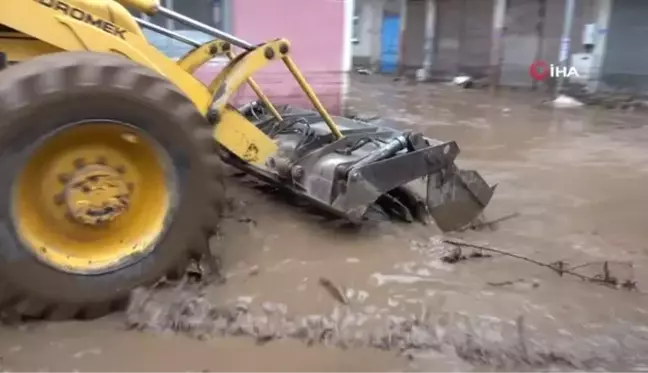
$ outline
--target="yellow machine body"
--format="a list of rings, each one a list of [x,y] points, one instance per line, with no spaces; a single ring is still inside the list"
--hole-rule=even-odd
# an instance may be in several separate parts
[[[216,141],[236,155],[252,164],[263,164],[266,158],[276,150],[273,142],[250,122],[225,106],[230,96],[256,71],[264,67],[270,60],[264,57],[264,47],[245,54],[241,59],[234,61],[207,87],[192,75],[193,70],[214,56],[213,42],[222,45],[221,41],[212,42],[194,50],[179,62],[174,61],[149,44],[139,26],[126,8],[115,1],[77,0],[30,0],[24,1],[0,0],[0,24],[13,30],[0,30],[0,52],[4,52],[9,63],[19,62],[48,53],[63,51],[88,51],[120,54],[164,76],[181,90],[195,105],[198,110],[205,115],[212,109],[213,92],[223,91],[218,108],[221,120],[215,131]],[[138,5],[138,9],[150,13],[154,7],[143,1],[131,5]],[[276,50],[276,56],[280,56],[278,40],[265,46]]]
[[[14,233],[0,235],[0,317],[7,306],[16,313],[34,316],[68,317],[108,310],[132,289],[186,269],[186,260],[209,252],[208,238],[220,216],[217,205],[224,204],[220,168],[211,159],[221,160],[275,186],[287,189],[337,216],[358,223],[366,220],[371,207],[406,221],[428,221],[431,216],[442,231],[461,229],[478,216],[489,202],[494,190],[474,171],[459,170],[453,162],[460,151],[456,143],[430,139],[418,133],[398,131],[363,119],[330,116],[292,59],[291,46],[285,38],[253,45],[158,5],[155,0],[0,0],[0,141],[3,145],[0,161],[0,196],[12,202],[0,207],[0,223],[11,222]],[[251,77],[273,60],[283,62],[316,111],[284,107],[278,111]],[[219,38],[202,44],[133,16],[127,8],[150,15],[158,13]],[[141,26],[195,47],[175,62],[148,42]],[[206,85],[192,73],[219,54],[231,61]],[[231,106],[231,98],[244,83],[250,86],[260,99],[239,108]]]

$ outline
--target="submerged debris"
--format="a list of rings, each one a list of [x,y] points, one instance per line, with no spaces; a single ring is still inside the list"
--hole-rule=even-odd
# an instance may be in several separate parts
[[[126,323],[130,329],[160,332],[171,331],[202,339],[223,336],[248,336],[256,339],[258,343],[265,343],[278,339],[288,338],[300,340],[309,345],[320,344],[345,348],[368,346],[385,350],[394,350],[411,357],[413,351],[452,352],[463,360],[478,366],[487,366],[499,369],[545,369],[553,367],[575,369],[594,369],[619,362],[620,357],[610,355],[611,348],[599,345],[598,349],[605,349],[605,354],[600,351],[587,351],[580,353],[553,344],[546,346],[530,337],[523,318],[518,319],[513,330],[504,326],[478,324],[465,316],[450,314],[431,315],[425,306],[420,314],[407,317],[387,316],[374,319],[375,324],[367,324],[370,316],[362,312],[355,312],[347,307],[336,307],[330,315],[309,315],[301,317],[289,317],[287,305],[265,301],[257,312],[252,312],[248,303],[218,307],[210,303],[196,287],[186,284],[175,287],[155,290],[139,289],[134,292],[127,313]],[[574,350],[585,347],[586,343],[579,343]]]
[[[603,261],[602,273],[594,276],[587,276],[573,271],[578,268],[582,268],[585,265],[567,268],[565,261],[559,261],[552,263],[545,263],[500,249],[454,240],[445,239],[443,242],[453,245],[454,249],[450,255],[444,258],[445,262],[453,263],[466,258],[461,254],[461,247],[471,248],[475,250],[486,251],[495,253],[515,258],[543,267],[551,269],[561,276],[565,274],[576,277],[582,280],[607,286],[617,289],[622,289],[635,291],[639,291],[636,281],[629,279],[620,282],[616,277],[612,276],[609,267],[609,261]],[[632,263],[624,263],[632,269]],[[586,265],[594,264],[595,263],[587,263]]]
[[[330,280],[323,277],[319,279],[320,285],[325,288],[330,295],[339,302],[345,305],[349,305],[349,301],[346,295],[346,291],[343,289],[337,286]]]
[[[373,73],[374,72],[366,68],[358,68],[355,70],[357,74],[364,75],[372,75]]]
[[[463,88],[471,88],[473,84],[473,79],[471,76],[465,75],[461,75],[454,77],[452,81],[453,84]]]
[[[572,108],[581,107],[585,105],[584,103],[580,101],[573,97],[567,95],[561,94],[555,99],[546,103],[555,108]]]
[[[472,258],[488,258],[493,256],[489,254],[485,254],[480,250],[475,250],[470,254],[468,256],[464,255],[460,246],[454,246],[450,253],[442,257],[441,260],[442,262],[452,264]]]
[[[496,230],[498,224],[504,221],[512,219],[521,216],[516,212],[501,217],[496,219],[490,220],[486,220],[481,218],[476,221],[472,222],[465,227],[458,230],[458,232],[462,232],[468,230],[473,230],[478,231],[484,228],[488,228],[491,230]]]

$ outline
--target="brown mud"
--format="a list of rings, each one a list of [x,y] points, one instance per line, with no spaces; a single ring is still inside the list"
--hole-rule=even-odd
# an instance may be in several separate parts
[[[370,224],[357,231],[345,228],[275,193],[259,190],[249,178],[229,178],[231,210],[211,248],[222,257],[226,284],[196,290],[190,286],[138,291],[128,314],[118,314],[93,322],[45,323],[0,328],[0,362],[5,370],[292,370],[323,371],[460,370],[534,370],[559,369],[648,370],[648,253],[646,224],[648,212],[643,203],[648,195],[648,128],[645,114],[588,108],[553,110],[541,106],[541,99],[525,92],[505,92],[495,97],[478,90],[466,90],[440,84],[413,85],[376,76],[355,77],[349,101],[353,111],[364,116],[380,115],[403,129],[415,129],[440,140],[456,140],[461,149],[458,166],[478,170],[488,182],[500,184],[485,214],[488,220],[518,214],[491,227],[444,235],[434,227],[382,222]],[[463,251],[467,258],[450,264],[446,258],[457,248],[442,241],[447,237],[499,249],[546,263],[560,262],[587,276],[602,275],[605,261],[609,276],[636,282],[638,291],[629,291],[558,275],[556,271],[508,256],[472,257],[470,248]]]

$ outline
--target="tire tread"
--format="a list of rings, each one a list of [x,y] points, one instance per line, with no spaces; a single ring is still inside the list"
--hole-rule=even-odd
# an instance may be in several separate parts
[[[205,131],[211,133],[211,127],[182,92],[162,76],[119,55],[87,52],[63,52],[43,56],[11,67],[0,72],[0,114],[10,117],[25,107],[36,96],[52,96],[64,94],[70,88],[91,87],[101,90],[108,87],[114,90],[142,92],[144,99],[173,116],[184,125],[183,129],[189,134],[202,157],[202,166],[210,176],[218,180],[223,178],[222,165],[214,160],[216,146],[213,140],[208,146],[204,140]],[[8,279],[0,270],[0,311],[17,313],[23,317],[53,319],[57,320],[80,317],[85,319],[102,316],[114,309],[115,305],[124,303],[124,299],[114,299],[98,303],[89,302],[80,304],[64,303],[43,299],[37,295],[24,292],[20,287],[15,285],[20,279]],[[168,274],[174,276],[183,271],[190,258],[208,251],[208,234],[204,227],[217,224],[225,198],[222,180],[211,183],[206,182],[204,212],[197,211],[191,242],[186,242],[183,257],[161,273],[147,275],[147,283],[151,283]],[[7,135],[11,129],[4,128],[0,119],[0,137]]]

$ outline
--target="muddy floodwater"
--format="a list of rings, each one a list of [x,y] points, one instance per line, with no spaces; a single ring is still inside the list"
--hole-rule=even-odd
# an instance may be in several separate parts
[[[587,108],[552,110],[540,104],[541,98],[525,92],[504,92],[495,97],[484,91],[458,88],[442,84],[415,85],[375,76],[355,77],[349,101],[352,110],[363,116],[380,115],[402,129],[412,129],[442,140],[456,140],[461,150],[458,166],[477,170],[498,189],[485,213],[487,220],[516,215],[486,228],[444,235],[434,227],[382,222],[352,232],[280,197],[254,188],[253,183],[233,176],[228,181],[232,209],[223,223],[221,236],[213,238],[213,247],[222,257],[227,283],[204,289],[203,303],[246,314],[252,327],[226,325],[199,336],[183,330],[156,330],[146,318],[137,321],[143,330],[127,330],[123,312],[90,322],[40,323],[0,328],[0,368],[11,371],[88,370],[239,371],[243,370],[338,371],[525,370],[567,369],[648,370],[648,189],[648,113]],[[549,268],[493,252],[491,256],[471,257],[471,249],[462,249],[467,259],[450,264],[442,260],[455,248],[443,241],[450,238],[495,248],[544,263],[558,262],[584,276],[612,279],[632,289],[616,288],[558,273]],[[278,328],[294,328],[289,331],[273,330],[261,344],[259,324],[267,325],[276,315]],[[332,325],[325,334],[296,338],[298,327],[322,330],[326,323]],[[336,289],[323,286],[322,279]]]

